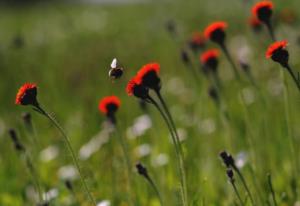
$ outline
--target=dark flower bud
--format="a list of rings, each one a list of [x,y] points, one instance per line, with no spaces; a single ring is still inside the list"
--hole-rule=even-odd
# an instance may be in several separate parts
[[[234,167],[235,167],[235,163],[233,157],[225,151],[222,151],[220,154],[220,156],[223,161],[223,162],[227,168]]]
[[[146,168],[140,163],[137,163],[136,166],[137,170],[139,174],[145,177],[148,177],[148,173]]]
[[[13,142],[14,146],[17,151],[24,151],[25,149],[21,143],[20,143],[15,130],[14,129],[10,129],[9,132],[9,134]]]
[[[190,59],[186,50],[182,49],[181,52],[181,59],[183,63],[187,65],[190,64]]]
[[[229,178],[230,181],[234,181],[234,174],[232,169],[227,169],[226,173],[228,178]]]

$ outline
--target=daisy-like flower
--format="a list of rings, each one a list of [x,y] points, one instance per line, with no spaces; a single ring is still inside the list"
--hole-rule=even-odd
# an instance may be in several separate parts
[[[197,51],[205,46],[205,42],[206,40],[204,36],[201,32],[194,32],[192,35],[192,36],[189,42],[189,46],[193,52],[197,52]]]
[[[128,83],[126,89],[126,91],[129,96],[135,96],[142,99],[147,99],[148,97],[149,89],[147,88],[143,85],[139,83],[138,82],[136,77],[133,77]]]
[[[205,52],[200,56],[200,60],[206,71],[208,72],[208,69],[211,69],[211,71],[216,72],[218,64],[218,58],[220,53],[218,49],[210,49]]]
[[[207,26],[204,32],[206,39],[210,39],[210,40],[220,44],[223,44],[225,39],[226,33],[225,35],[225,30],[227,27],[228,26],[226,22],[220,21],[219,22],[215,22]]]
[[[289,55],[288,51],[286,49],[288,42],[284,40],[282,41],[278,41],[270,45],[268,49],[267,50],[266,54],[266,58],[270,58],[274,61],[279,63],[283,66],[285,67],[288,63]]]
[[[270,22],[270,19],[272,15],[273,11],[273,7],[274,7],[272,2],[267,0],[256,3],[252,8],[252,12],[254,16],[258,18],[261,22],[268,23]]]
[[[248,22],[251,27],[253,30],[253,31],[258,32],[261,30],[262,26],[262,24],[260,20],[255,16],[252,16],[250,17]]]
[[[144,65],[137,73],[136,78],[136,82],[143,85],[147,88],[159,91],[161,87],[161,81],[159,77],[160,65],[157,63],[151,63]]]
[[[15,103],[15,104],[20,105],[31,105],[35,106],[38,105],[37,98],[37,88],[36,84],[32,83],[25,83],[18,91],[16,96]]]

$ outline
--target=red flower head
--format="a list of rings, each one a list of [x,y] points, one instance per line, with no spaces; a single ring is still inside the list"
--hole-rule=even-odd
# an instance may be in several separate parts
[[[103,98],[99,101],[99,111],[108,116],[115,115],[113,114],[117,111],[121,104],[121,102],[117,96],[107,96]]]
[[[144,65],[138,72],[136,76],[136,82],[139,84],[141,84],[147,88],[157,90],[157,91],[160,90],[161,87],[159,75],[160,67],[161,66],[157,63],[151,63]]]
[[[285,49],[288,43],[288,42],[284,40],[285,41],[279,41],[272,44],[271,44],[267,50],[266,54],[266,58],[272,58],[272,60],[281,64],[284,66],[286,66],[288,62],[289,56],[288,51]]]
[[[222,44],[224,43],[225,37],[225,30],[227,27],[227,23],[222,21],[218,22],[215,22],[207,26],[204,32],[204,34],[206,38],[211,40],[217,43]]]
[[[189,44],[190,48],[195,52],[197,52],[197,51],[205,46],[205,42],[206,40],[204,36],[201,32],[194,32],[191,39],[190,38]]]
[[[259,19],[261,21],[265,23],[269,23],[270,19],[271,15],[272,17],[273,7],[274,7],[272,2],[265,0],[267,1],[262,1],[257,3],[252,7],[252,11],[253,15]]]
[[[200,60],[203,65],[205,70],[210,69],[213,71],[216,71],[218,64],[218,58],[220,53],[219,50],[215,49],[210,49],[205,52],[200,56]]]
[[[130,96],[134,95],[135,96],[139,98],[146,99],[148,96],[148,88],[147,88],[141,84],[137,82],[137,78],[135,77],[133,77],[128,83],[126,89],[127,94]]]
[[[249,20],[249,24],[253,30],[257,32],[261,30],[262,26],[262,24],[260,20],[255,16],[251,16]]]
[[[25,83],[18,91],[17,96],[16,94],[15,104],[20,105],[30,105],[37,106],[38,104],[36,97],[37,97],[37,88],[36,84],[30,83]]]

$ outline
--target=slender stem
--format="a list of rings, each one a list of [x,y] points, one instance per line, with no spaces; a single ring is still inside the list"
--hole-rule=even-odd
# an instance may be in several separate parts
[[[241,204],[241,206],[244,206],[244,204],[243,200],[242,200],[237,188],[234,182],[235,181],[230,181],[230,183],[231,183],[238,198]]]
[[[272,193],[272,197],[274,204],[274,206],[277,206],[277,203],[274,190],[273,188],[271,174],[269,174],[267,175],[268,179],[268,184],[270,189],[271,195]]]
[[[267,29],[272,40],[273,41],[274,41],[275,43],[276,39],[272,25],[270,21],[266,21],[268,22],[265,22]]]
[[[236,78],[237,79],[239,80],[240,78],[237,67],[236,66],[227,48],[225,44],[223,43],[224,44],[220,44],[220,46],[229,62],[231,65],[231,66]]]
[[[245,189],[248,194],[249,197],[252,205],[256,205],[254,203],[254,201],[248,186],[245,180],[245,179],[239,169],[235,166],[233,168],[236,172],[240,178]]]
[[[155,90],[155,92],[157,95],[162,105],[164,110],[165,110],[168,120],[169,118],[170,124],[171,126],[175,135],[175,139],[177,142],[177,144],[179,148],[179,152],[180,152],[182,157],[184,156],[183,153],[182,147],[180,141],[179,135],[178,135],[176,127],[173,119],[167,105],[162,96],[159,90]]]
[[[38,105],[35,106],[37,110],[51,121],[60,132],[64,138],[64,139],[69,150],[71,154],[73,161],[73,162],[76,167],[79,174],[82,185],[84,188],[87,195],[92,203],[92,204],[96,206],[96,202],[88,188],[88,187],[85,181],[80,167],[76,156],[74,151],[71,145],[70,141],[62,127],[59,124],[53,117]]]
[[[155,100],[152,97],[148,96],[148,100],[155,106],[161,115],[165,122],[171,135],[172,139],[174,145],[177,158],[176,158],[177,160],[178,168],[180,176],[181,194],[182,202],[183,205],[187,206],[185,196],[184,188],[185,184],[184,169],[183,164],[182,157],[180,154],[177,142],[174,133],[167,117],[162,110]]]
[[[176,126],[173,119],[171,114],[166,103],[161,95],[160,91],[159,90],[155,90],[155,92],[157,95],[163,107],[170,122],[171,128],[172,128],[175,135],[175,140],[177,141],[177,145],[179,150],[179,154],[181,171],[182,175],[183,187],[184,196],[186,205],[188,205],[187,191],[186,178],[184,166],[184,156],[180,140],[179,136],[177,132]]]
[[[293,71],[289,65],[287,65],[286,68],[293,79],[300,93],[300,83],[296,76],[295,75]]]
[[[129,155],[128,148],[123,138],[122,137],[118,128],[116,124],[115,126],[116,132],[122,149],[123,153],[124,154],[126,163],[128,176],[129,182],[129,186],[130,200],[132,205],[135,205],[133,204],[132,195],[132,190],[131,188],[133,184],[132,177],[131,172],[132,174],[131,165],[131,160]]]
[[[24,153],[24,154],[26,165],[31,175],[35,185],[36,185],[36,190],[37,188],[39,198],[39,202],[42,203],[43,201],[42,191],[40,182],[35,168],[29,156],[25,150]]]
[[[283,85],[284,87],[283,91],[284,95],[284,105],[285,119],[286,129],[287,135],[289,139],[289,144],[291,152],[291,164],[293,167],[293,173],[292,171],[293,177],[296,181],[297,180],[297,176],[299,169],[299,167],[297,159],[297,154],[295,146],[295,142],[292,132],[293,134],[293,130],[290,119],[290,110],[289,106],[288,89],[287,87],[288,85],[286,81],[286,78],[283,70],[280,70],[281,77],[284,83]]]
[[[162,197],[156,185],[149,175],[145,176],[147,180],[150,184],[154,190],[158,197],[160,202],[160,205],[163,206],[164,205],[163,202]]]

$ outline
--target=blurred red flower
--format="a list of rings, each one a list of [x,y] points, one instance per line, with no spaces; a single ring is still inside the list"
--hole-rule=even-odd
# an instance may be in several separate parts
[[[136,82],[139,84],[141,84],[147,88],[158,90],[160,89],[160,80],[159,76],[160,66],[158,63],[151,63],[144,65],[137,73],[136,78]]]
[[[108,115],[113,114],[117,111],[121,104],[121,103],[120,99],[116,96],[107,96],[103,98],[102,98],[99,103],[99,111],[103,113],[104,114]]]
[[[252,8],[252,11],[253,15],[259,19],[261,21],[265,22],[269,21],[270,18],[272,14],[273,4],[271,1],[270,1],[267,0],[256,3]]]
[[[18,91],[16,96],[15,103],[15,104],[20,105],[37,105],[37,98],[36,100],[37,92],[37,88],[36,84],[32,83],[25,83]]]
[[[284,41],[279,41],[272,44],[268,47],[266,54],[266,58],[271,58],[273,55],[279,51],[280,51],[286,48],[286,47],[288,43],[286,40],[282,40]]]
[[[228,26],[226,22],[220,21],[219,22],[215,22],[207,26],[204,32],[204,34],[207,39],[211,39],[214,34],[215,33],[220,31],[224,32],[224,31],[227,27]]]
[[[139,98],[140,98],[144,99],[148,97],[148,89],[144,86],[141,84],[137,82],[137,78],[135,77],[133,77],[128,83],[126,87],[126,91],[129,96],[131,96],[133,95]]]
[[[200,56],[200,60],[202,64],[206,64],[208,61],[217,59],[218,58],[220,53],[218,49],[211,49],[206,51]]]

